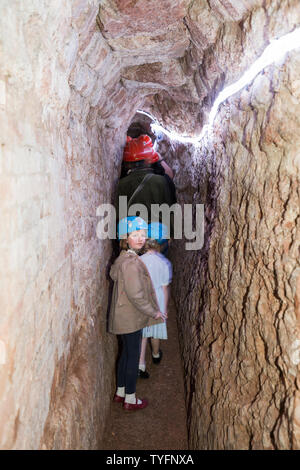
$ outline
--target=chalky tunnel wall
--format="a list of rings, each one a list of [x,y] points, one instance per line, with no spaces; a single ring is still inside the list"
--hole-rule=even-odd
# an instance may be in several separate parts
[[[199,135],[217,92],[240,77],[271,40],[300,27],[299,1],[199,1],[181,0],[160,2],[159,12],[155,1],[88,1],[2,1],[0,50],[1,177],[1,305],[0,328],[0,449],[99,449],[114,389],[115,338],[105,332],[110,283],[107,274],[112,252],[111,241],[97,239],[97,206],[113,201],[127,129],[138,108],[152,113],[163,125],[182,134]],[[203,203],[205,208],[205,238],[202,250],[184,251],[184,241],[175,241],[171,253],[174,269],[173,296],[176,303],[185,377],[190,448],[199,449],[287,449],[300,447],[299,359],[300,285],[299,250],[299,225],[300,53],[298,49],[260,73],[252,83],[220,107],[212,135],[197,147],[163,139],[159,149],[175,172],[179,203]]]

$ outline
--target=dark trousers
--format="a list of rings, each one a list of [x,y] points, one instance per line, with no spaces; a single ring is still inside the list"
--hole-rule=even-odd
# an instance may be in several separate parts
[[[138,330],[138,331],[131,333],[120,335],[122,345],[122,349],[120,357],[118,362],[117,373],[117,387],[125,387],[125,394],[131,394],[136,392],[136,385],[138,373],[138,369],[140,352],[141,346],[142,330]]]

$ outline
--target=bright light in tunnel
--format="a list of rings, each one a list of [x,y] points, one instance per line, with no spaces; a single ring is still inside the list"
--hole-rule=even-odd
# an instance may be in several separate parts
[[[300,47],[300,28],[299,28],[278,39],[271,41],[262,54],[242,76],[238,81],[230,85],[220,92],[215,101],[209,115],[208,124],[204,126],[200,135],[196,137],[192,137],[184,136],[172,131],[169,131],[159,124],[155,118],[148,113],[140,110],[136,111],[150,117],[155,121],[151,124],[151,128],[155,134],[156,133],[162,132],[170,138],[170,139],[185,143],[191,143],[195,145],[199,144],[204,137],[212,129],[213,123],[218,111],[219,105],[227,99],[242,89],[252,81],[256,76],[260,72],[266,67],[282,59],[287,52]]]
[[[165,128],[159,124],[155,117],[151,115],[151,114],[141,110],[137,110],[138,113],[146,115],[154,121],[151,125],[151,128],[154,133],[158,134],[161,132],[168,136],[171,140],[174,140],[185,143],[191,143],[195,144],[199,143],[199,137],[194,137],[184,136],[175,132],[176,131],[169,131]]]

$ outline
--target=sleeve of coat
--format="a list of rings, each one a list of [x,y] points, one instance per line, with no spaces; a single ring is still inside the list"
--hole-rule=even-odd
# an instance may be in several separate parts
[[[157,312],[149,301],[147,300],[140,275],[140,272],[136,263],[132,262],[127,264],[124,268],[123,274],[124,280],[124,289],[129,300],[134,306],[144,314],[150,316],[154,318]]]

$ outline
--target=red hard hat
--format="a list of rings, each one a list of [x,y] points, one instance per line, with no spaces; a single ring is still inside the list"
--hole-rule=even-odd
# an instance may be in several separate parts
[[[146,160],[150,163],[153,163],[159,159],[158,154],[154,151],[152,142],[151,138],[147,135],[142,135],[137,138],[131,139],[133,138],[127,137],[126,145],[124,149],[123,158],[123,162],[134,162],[142,160]]]

